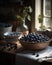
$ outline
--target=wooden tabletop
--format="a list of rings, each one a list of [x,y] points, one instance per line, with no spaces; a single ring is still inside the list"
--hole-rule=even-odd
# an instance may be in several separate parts
[[[21,54],[21,53],[24,53],[24,51],[25,51],[25,54],[27,54],[27,51],[28,51],[28,54],[29,52],[33,52],[32,50],[30,51],[29,50],[25,50],[22,46],[19,41],[16,42],[18,48],[17,49],[13,51],[13,54],[18,54],[18,53]],[[52,59],[49,59],[45,61],[48,62],[52,63]],[[12,53],[7,51],[7,52],[5,51],[6,53]],[[30,60],[30,57],[29,57]],[[33,58],[32,59],[33,60]],[[3,43],[3,42],[2,43]],[[33,53],[32,53],[33,54]],[[33,56],[33,55],[32,55]],[[28,57],[28,56],[27,56]]]

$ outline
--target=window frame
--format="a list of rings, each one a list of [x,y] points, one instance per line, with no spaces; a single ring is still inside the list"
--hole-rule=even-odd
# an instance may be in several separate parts
[[[44,26],[45,19],[44,18],[49,18],[51,22],[52,14],[52,5],[51,6],[51,15],[50,16],[46,15],[45,14],[45,3],[44,5],[45,1],[46,0],[41,0],[41,14],[43,15],[43,24]],[[50,0],[51,2],[50,1],[51,5],[52,3],[52,0]],[[47,25],[46,27],[48,27]]]

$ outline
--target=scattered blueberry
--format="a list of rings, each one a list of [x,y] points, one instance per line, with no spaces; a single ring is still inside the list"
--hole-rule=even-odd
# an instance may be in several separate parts
[[[34,55],[35,55],[35,53],[31,54]]]
[[[38,57],[40,55],[38,54],[35,56]]]

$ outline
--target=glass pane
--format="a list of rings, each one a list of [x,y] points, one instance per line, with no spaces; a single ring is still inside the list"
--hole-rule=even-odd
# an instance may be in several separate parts
[[[44,7],[43,11],[44,10],[43,12],[44,16],[51,16],[51,0],[44,0],[43,9]]]
[[[52,24],[51,21],[52,23],[51,18],[44,18],[43,21],[44,19],[43,25],[44,23],[45,27],[51,27]]]

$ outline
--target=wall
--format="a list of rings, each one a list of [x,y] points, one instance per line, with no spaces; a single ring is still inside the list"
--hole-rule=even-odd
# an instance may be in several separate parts
[[[14,29],[16,26],[16,22],[13,23],[14,19],[15,21],[15,16],[16,14],[21,12],[21,8],[22,10],[24,6],[26,6],[31,5],[32,7],[32,0],[22,0],[23,1],[22,3],[21,0],[19,1],[21,2],[20,3],[15,2],[9,3],[3,3],[5,4],[1,3],[3,4],[0,3],[0,22],[2,22],[11,23],[15,25]],[[31,22],[28,22],[27,24],[29,28],[30,32],[31,31],[31,27],[29,26],[31,26]],[[28,3],[27,4],[27,2],[28,2]],[[17,21],[17,23],[18,23],[18,22]]]
[[[11,4],[8,5],[7,3],[6,5],[4,4],[5,5],[0,6],[0,22],[9,22],[7,21],[11,22],[8,20],[12,19],[13,16],[17,13],[18,9],[16,5],[14,4],[15,5]]]
[[[38,22],[38,16],[41,12],[41,0],[35,0],[35,27],[38,31],[40,24]]]

